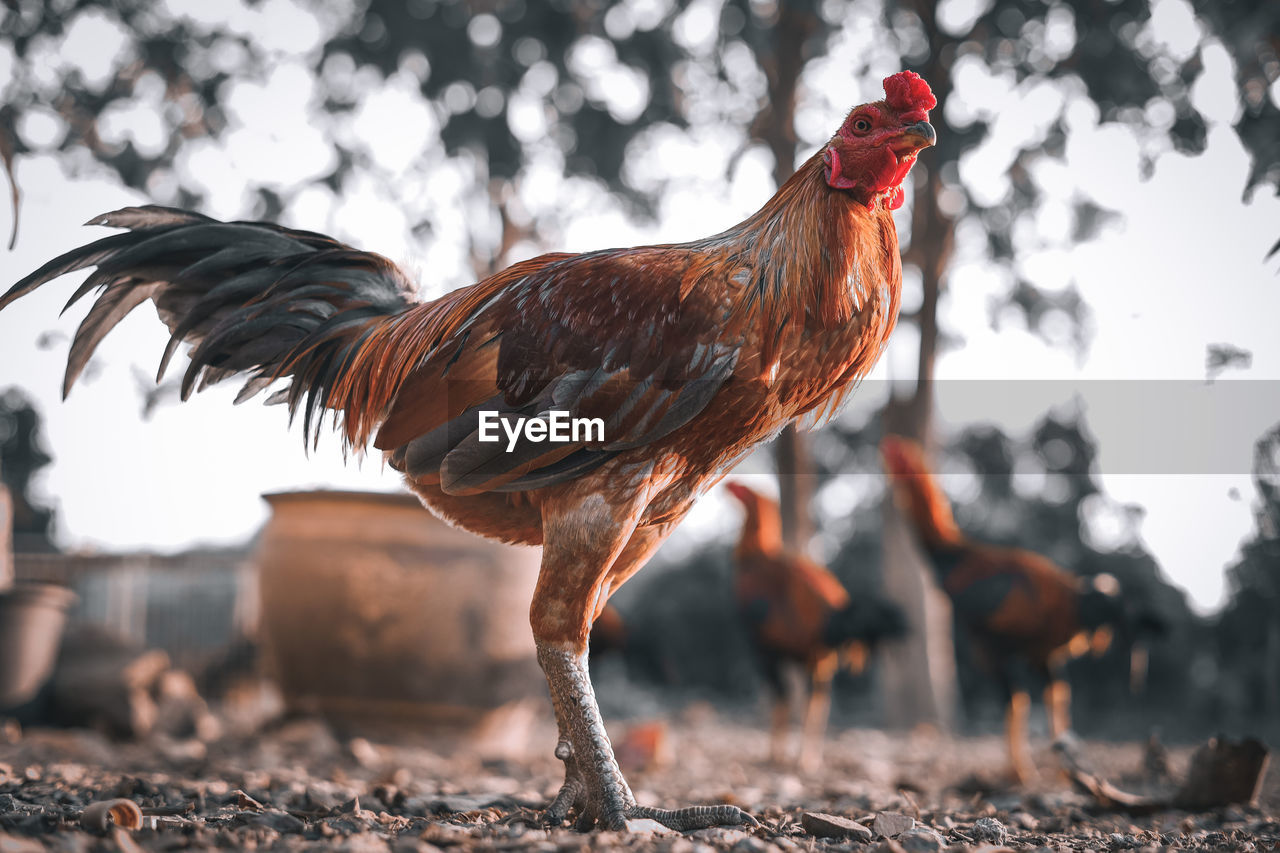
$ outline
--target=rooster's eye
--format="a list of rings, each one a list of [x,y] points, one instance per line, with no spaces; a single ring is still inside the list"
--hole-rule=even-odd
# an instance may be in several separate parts
[[[859,133],[867,133],[871,128],[871,124],[869,120],[865,118],[858,118],[853,123],[853,129]]]

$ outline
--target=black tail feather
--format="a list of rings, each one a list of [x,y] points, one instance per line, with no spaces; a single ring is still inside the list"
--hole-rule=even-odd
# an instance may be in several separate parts
[[[824,642],[833,649],[852,641],[862,641],[873,647],[880,642],[899,638],[907,634],[908,624],[902,608],[895,603],[875,593],[853,594],[851,602],[844,608],[831,614],[824,628]]]
[[[73,339],[63,386],[66,395],[107,333],[137,306],[150,299],[172,333],[161,359],[157,382],[182,341],[193,345],[191,361],[181,384],[182,397],[237,373],[249,373],[236,401],[256,395],[281,377],[293,378],[285,398],[293,412],[303,406],[309,436],[334,386],[372,328],[413,304],[411,283],[397,267],[382,256],[360,252],[322,235],[258,222],[221,222],[188,211],[152,206],[121,209],[92,219],[89,224],[128,228],[129,232],[105,237],[51,260],[0,295],[0,309],[36,288],[67,273],[97,267],[75,291],[66,307],[96,290],[97,298]]]

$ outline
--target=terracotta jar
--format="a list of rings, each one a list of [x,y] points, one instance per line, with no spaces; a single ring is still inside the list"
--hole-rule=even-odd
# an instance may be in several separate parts
[[[545,694],[528,620],[528,609],[536,579],[541,550],[501,545],[446,526],[410,495],[330,491],[267,494],[272,511],[253,556],[259,570],[264,648],[272,674],[278,679],[288,706],[354,722],[384,720],[466,722],[510,701]]]

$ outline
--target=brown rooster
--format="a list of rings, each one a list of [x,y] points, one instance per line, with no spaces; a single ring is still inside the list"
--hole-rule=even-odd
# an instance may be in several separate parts
[[[606,604],[594,620],[589,635],[589,645],[590,659],[594,662],[597,655],[620,651],[626,648],[628,641],[628,631],[627,626],[618,610],[611,604]]]
[[[755,215],[719,234],[687,243],[535,257],[425,304],[414,302],[411,281],[394,263],[319,235],[256,222],[222,223],[191,212],[157,207],[129,208],[99,217],[92,224],[130,229],[56,258],[18,283],[0,301],[0,308],[61,274],[96,266],[72,298],[100,291],[71,346],[65,384],[68,389],[105,333],[133,308],[150,298],[173,334],[161,368],[184,340],[194,345],[182,393],[246,372],[242,400],[287,377],[290,385],[270,397],[302,412],[309,440],[329,409],[348,447],[378,447],[429,509],[453,524],[500,541],[543,546],[541,569],[531,608],[532,629],[557,718],[566,783],[547,811],[552,822],[576,813],[578,827],[623,828],[631,818],[653,818],[675,828],[755,822],[731,805],[665,811],[638,806],[617,765],[587,675],[589,627],[613,591],[640,568],[700,496],[749,451],[801,416],[829,412],[876,362],[897,319],[902,271],[892,213],[918,152],[936,139],[926,112],[937,104],[925,81],[905,71],[885,79],[886,99],[854,108],[835,134]],[[554,412],[604,424],[559,441],[548,441]]]
[[[871,649],[880,641],[901,635],[906,627],[901,609],[887,600],[865,595],[854,601],[836,576],[816,562],[784,550],[781,532],[781,514],[775,502],[736,482],[725,487],[743,506],[747,514],[735,554],[734,596],[760,666],[774,696],[770,760],[781,764],[785,759],[785,743],[791,715],[783,669],[785,661],[802,665],[809,679],[809,689],[798,764],[809,771],[818,765],[829,712],[832,681],[842,655],[855,673],[863,671]]]
[[[938,583],[952,601],[955,618],[967,631],[980,663],[993,672],[1007,698],[1006,731],[1011,777],[1024,784],[1034,775],[1028,752],[1026,725],[1031,699],[1021,679],[1026,674],[1045,683],[1044,699],[1054,739],[1070,729],[1070,687],[1063,672],[1067,661],[1092,649],[1099,654],[1109,644],[1113,629],[1126,620],[1117,581],[1108,574],[1086,579],[1063,570],[1045,557],[1029,550],[972,542],[957,528],[947,497],[929,470],[919,444],[900,437],[888,435],[880,444],[886,470]]]

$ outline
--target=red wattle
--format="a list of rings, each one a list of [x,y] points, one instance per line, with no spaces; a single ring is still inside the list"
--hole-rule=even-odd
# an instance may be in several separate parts
[[[851,189],[856,185],[842,173],[839,153],[832,147],[828,147],[824,154],[824,162],[826,169],[826,179],[828,184],[834,188],[841,189]]]

